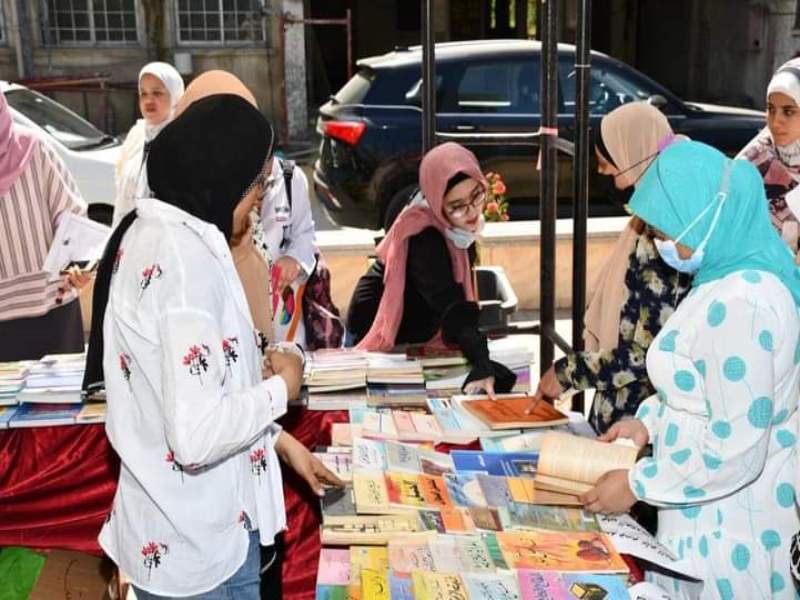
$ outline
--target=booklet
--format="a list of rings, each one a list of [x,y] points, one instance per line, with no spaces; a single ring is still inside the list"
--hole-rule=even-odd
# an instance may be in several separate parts
[[[51,273],[50,280],[59,279],[61,272],[65,270],[73,263],[88,263],[100,260],[108,238],[112,231],[110,227],[70,212],[66,212],[62,215],[49,251],[43,265],[43,270]]]

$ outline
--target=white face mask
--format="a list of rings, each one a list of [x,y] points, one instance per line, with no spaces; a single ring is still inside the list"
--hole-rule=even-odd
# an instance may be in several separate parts
[[[723,206],[728,195],[730,176],[734,162],[728,159],[725,166],[720,190],[716,195],[714,199],[687,227],[675,240],[654,240],[656,248],[663,261],[675,270],[683,273],[694,274],[700,269],[704,256],[704,250],[717,225]],[[688,259],[682,259],[678,252],[677,245],[680,241],[692,228],[696,226],[709,210],[713,207],[716,202],[717,206],[710,228],[701,243]]]

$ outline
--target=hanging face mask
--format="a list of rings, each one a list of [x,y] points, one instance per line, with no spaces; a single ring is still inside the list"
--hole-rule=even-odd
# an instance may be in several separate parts
[[[722,209],[727,198],[730,176],[733,166],[733,161],[727,159],[720,189],[713,200],[688,226],[675,240],[654,240],[657,251],[664,262],[675,270],[683,273],[694,274],[700,269],[704,256],[704,250],[717,225]],[[711,224],[707,233],[697,248],[688,259],[681,258],[678,251],[677,245],[684,236],[695,227],[716,203],[716,210]]]

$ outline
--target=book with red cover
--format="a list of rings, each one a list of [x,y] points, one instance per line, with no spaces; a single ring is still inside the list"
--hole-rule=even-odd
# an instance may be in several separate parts
[[[534,428],[539,427],[549,427],[567,424],[569,420],[566,415],[545,401],[535,402],[533,396],[520,395],[501,397],[491,401],[488,397],[462,400],[461,406],[484,423],[488,427],[493,430]],[[533,410],[530,414],[526,413],[533,405]]]

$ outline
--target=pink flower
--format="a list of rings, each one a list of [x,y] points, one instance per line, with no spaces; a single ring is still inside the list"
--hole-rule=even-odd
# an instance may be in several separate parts
[[[493,190],[496,195],[501,195],[505,194],[507,190],[505,185],[503,181],[498,177],[497,181],[494,184],[494,190]]]
[[[166,461],[170,462],[174,462],[175,461],[174,454],[172,451],[169,451],[166,456]]]
[[[498,203],[494,201],[488,202],[485,209],[487,213],[492,214],[498,212]]]
[[[508,221],[509,219],[509,215],[506,213],[505,212],[502,216],[502,220],[504,221]]]

